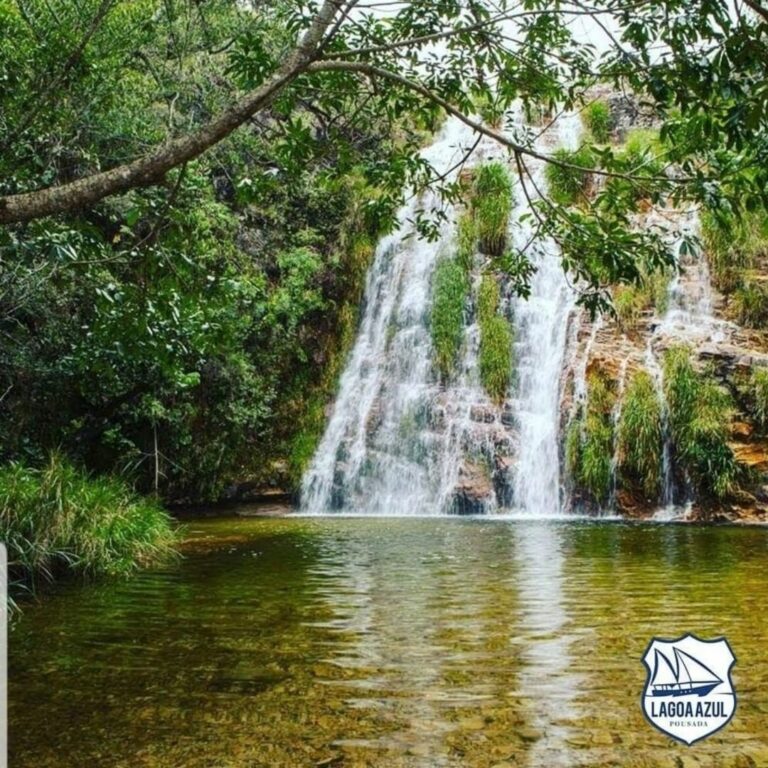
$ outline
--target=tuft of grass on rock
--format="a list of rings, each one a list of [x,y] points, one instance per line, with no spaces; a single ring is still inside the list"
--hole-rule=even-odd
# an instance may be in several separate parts
[[[662,407],[653,379],[646,371],[640,370],[633,375],[628,384],[623,399],[617,431],[617,445],[619,474],[622,485],[641,488],[645,496],[650,500],[658,499],[661,489],[663,442]]]
[[[457,228],[457,255],[461,265],[467,274],[471,271],[475,256],[477,240],[475,225],[471,215],[468,211],[464,211],[458,219]]]
[[[744,280],[748,278],[750,271],[768,258],[768,212],[763,208],[751,211],[746,209],[737,213],[705,208],[700,217],[702,239],[709,263],[713,281],[718,290],[728,294],[737,290]]]
[[[512,179],[506,166],[500,162],[491,162],[481,166],[476,170],[472,202],[472,210],[475,232],[481,251],[491,256],[500,256],[505,252],[507,245],[507,233],[513,201]]]
[[[608,501],[612,482],[612,467],[614,448],[614,434],[612,413],[616,398],[612,384],[603,372],[596,370],[589,373],[587,381],[587,402],[586,407],[569,426],[566,436],[566,465],[572,480],[578,489],[586,492],[596,504],[601,505]]]
[[[554,159],[574,167],[565,167],[550,162],[546,167],[546,177],[549,195],[553,201],[561,205],[571,205],[583,202],[586,198],[591,181],[591,175],[588,169],[594,165],[594,159],[588,148],[583,148],[573,151],[562,148],[553,153]]]
[[[620,326],[626,330],[634,329],[645,312],[653,309],[658,316],[664,315],[668,307],[668,290],[670,279],[670,271],[658,270],[650,274],[643,274],[639,283],[622,284],[615,287],[613,291],[613,308]]]
[[[505,398],[511,384],[513,373],[512,347],[514,339],[511,323],[500,311],[500,293],[497,281],[493,275],[485,274],[481,281],[478,298],[478,320],[480,332],[479,369],[481,382],[492,400],[499,403]]]
[[[768,368],[754,368],[750,376],[748,391],[749,407],[750,412],[754,420],[761,430],[765,431],[768,426]]]
[[[637,178],[631,179],[611,178],[607,184],[612,198],[632,203],[653,197],[654,182],[644,182],[641,177],[664,177],[666,163],[663,159],[664,148],[660,140],[658,131],[647,129],[635,129],[628,134],[622,149],[616,155],[618,169],[625,174]]]
[[[454,369],[462,343],[464,327],[464,308],[469,289],[469,278],[464,265],[458,256],[443,257],[437,264],[433,286],[433,301],[430,318],[430,327],[433,345],[435,363],[442,377],[448,377]]]
[[[13,463],[0,467],[0,538],[8,547],[9,569],[13,578],[30,585],[40,578],[51,579],[62,573],[71,572],[92,575],[126,575],[139,567],[160,561],[172,553],[176,538],[170,517],[157,501],[138,496],[122,481],[108,477],[95,477],[84,473],[54,454],[42,469],[32,468],[20,463]]]
[[[609,104],[602,100],[596,100],[587,105],[582,112],[582,119],[593,140],[599,144],[607,144],[610,140],[612,123]]]
[[[768,324],[768,287],[761,281],[749,278],[742,281],[733,293],[733,312],[738,323],[743,326],[756,329],[765,328]]]

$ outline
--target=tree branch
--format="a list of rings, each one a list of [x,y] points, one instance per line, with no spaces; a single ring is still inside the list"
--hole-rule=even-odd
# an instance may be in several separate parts
[[[108,196],[153,183],[160,179],[170,170],[197,157],[231,133],[256,113],[268,105],[274,97],[307,68],[315,56],[326,31],[332,23],[341,5],[340,0],[326,0],[296,47],[280,68],[257,89],[249,93],[222,114],[194,133],[165,142],[152,152],[129,163],[61,185],[30,192],[0,197],[0,224],[19,223],[49,215],[64,213],[91,205]]]
[[[489,137],[518,154],[525,155],[568,170],[592,173],[602,176],[622,179],[633,182],[649,181],[670,182],[680,184],[690,181],[687,177],[670,178],[666,176],[640,176],[577,165],[540,152],[530,147],[514,141],[502,133],[467,115],[452,104],[420,83],[386,69],[368,63],[330,60],[313,62],[306,68],[306,72],[339,71],[357,72],[372,77],[378,77],[396,83],[413,91],[441,107],[449,114],[457,118],[474,130]]]

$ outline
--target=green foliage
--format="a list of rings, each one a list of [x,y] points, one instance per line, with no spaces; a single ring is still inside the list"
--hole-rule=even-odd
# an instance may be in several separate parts
[[[506,249],[509,218],[513,202],[512,181],[507,167],[502,162],[492,162],[480,166],[476,171],[472,201],[472,209],[475,230],[482,252],[492,256],[501,256]]]
[[[593,140],[599,144],[604,144],[610,141],[612,123],[609,105],[604,100],[595,100],[586,106],[582,112],[582,119]]]
[[[599,505],[607,503],[611,489],[614,434],[612,413],[616,398],[614,390],[606,376],[601,371],[591,371],[587,379],[587,407],[573,420],[569,426],[566,438],[566,465],[570,475],[579,490],[585,491],[594,502]]]
[[[585,202],[591,180],[591,175],[588,170],[594,163],[594,159],[590,150],[586,146],[576,150],[558,149],[553,154],[554,160],[574,167],[566,167],[555,164],[548,164],[545,169],[549,195],[556,203],[566,206]]]
[[[430,319],[430,324],[435,360],[438,369],[443,377],[448,377],[453,371],[462,343],[464,327],[464,308],[469,290],[469,279],[463,264],[456,255],[440,259],[435,271],[433,289],[433,300]]]
[[[697,372],[693,366],[689,350],[684,347],[676,347],[667,351],[664,360],[664,388],[669,414],[669,423],[677,461],[688,476],[697,491],[722,499],[737,491],[741,471],[727,442],[733,409],[730,397],[709,374]]]
[[[733,294],[733,309],[737,322],[744,326],[752,328],[764,328],[768,323],[768,289],[761,280],[747,279],[742,281]]]
[[[169,516],[156,501],[135,495],[123,482],[107,477],[90,477],[54,454],[42,469],[35,469],[20,463],[13,463],[0,467],[0,537],[8,546],[9,568],[13,577],[28,583],[41,576],[50,579],[62,571],[96,575],[125,575],[142,565],[160,561],[172,554],[175,537]]]
[[[653,309],[657,315],[662,315],[667,311],[668,302],[669,270],[658,270],[650,275],[642,275],[637,283],[619,285],[613,291],[613,306],[620,325],[626,330],[630,330],[635,327],[645,311]]]
[[[500,296],[498,283],[494,275],[486,274],[481,281],[478,298],[478,320],[480,332],[479,365],[480,379],[489,396],[497,403],[502,402],[508,393],[512,378],[512,347],[514,339],[511,323],[500,311]]]
[[[717,288],[725,293],[731,293],[739,289],[745,281],[749,281],[750,270],[763,264],[768,258],[768,213],[762,206],[754,210],[741,210],[737,213],[712,207],[704,207],[700,217],[702,239],[710,265],[713,281]],[[755,299],[759,296],[747,297],[747,304],[750,298]]]
[[[653,381],[647,372],[640,370],[633,375],[627,386],[623,399],[617,431],[617,443],[619,476],[622,484],[641,488],[647,499],[654,500],[659,497],[662,471],[663,432],[662,419],[662,406]]]
[[[761,430],[765,431],[768,426],[768,369],[764,368],[754,368],[750,376],[748,391],[748,396],[750,413]]]

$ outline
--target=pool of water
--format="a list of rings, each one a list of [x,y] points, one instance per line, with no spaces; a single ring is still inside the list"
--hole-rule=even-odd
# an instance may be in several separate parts
[[[13,768],[150,766],[196,768],[260,766],[542,766],[768,767],[768,659],[765,604],[768,593],[768,533],[765,529],[604,523],[424,519],[282,518],[191,521],[183,560],[125,582],[66,587],[25,610],[10,632],[9,732]],[[674,637],[688,631],[707,637],[726,635],[738,659],[733,676],[739,699],[735,717],[727,728],[690,748],[675,743],[645,722],[639,703],[646,675],[640,658],[652,636]]]

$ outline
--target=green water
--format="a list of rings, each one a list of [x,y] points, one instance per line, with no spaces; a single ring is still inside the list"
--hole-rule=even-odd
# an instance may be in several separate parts
[[[766,646],[768,531],[761,529],[437,519],[284,519],[193,521],[184,561],[126,582],[67,588],[26,610],[10,635],[10,712],[11,768],[150,766],[195,768],[238,766],[675,766],[768,766],[768,653]],[[688,630],[708,638],[725,633],[738,658],[733,677],[740,702],[729,727],[691,748],[676,744],[646,724],[639,705],[646,674],[639,659],[652,635],[676,636]]]

